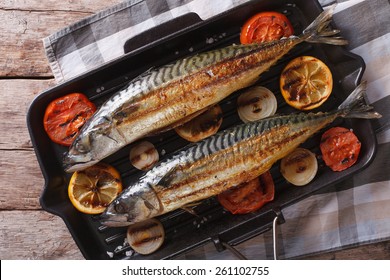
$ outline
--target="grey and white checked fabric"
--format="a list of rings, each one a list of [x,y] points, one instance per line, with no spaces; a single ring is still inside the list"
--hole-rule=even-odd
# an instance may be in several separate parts
[[[124,54],[123,46],[127,40],[151,28],[180,16],[194,11],[203,21],[222,12],[230,9],[249,0],[226,0],[220,1],[198,0],[128,0],[107,9],[67,27],[62,30],[43,39],[45,51],[49,61],[49,64],[58,83],[69,79],[88,70],[95,68]]]
[[[323,191],[282,210],[286,222],[279,227],[278,239],[280,243],[279,258],[295,258],[319,252],[324,252],[352,246],[390,239],[390,112],[390,10],[390,4],[388,0],[319,0],[320,4],[325,8],[329,5],[337,3],[334,18],[335,23],[342,31],[342,35],[351,42],[347,47],[350,51],[363,57],[367,66],[362,80],[368,80],[368,101],[384,116],[374,123],[378,141],[378,152],[372,164],[360,173],[345,181],[331,186]],[[128,0],[70,26],[44,39],[44,45],[51,68],[57,81],[62,82],[123,55],[123,46],[126,40],[152,27],[189,12],[196,12],[203,20],[251,0],[222,0],[218,1],[200,0]],[[271,231],[237,246],[241,253],[251,259],[273,259],[272,236]],[[235,259],[233,255],[227,251],[218,254],[211,244],[186,254],[183,258],[190,259]]]

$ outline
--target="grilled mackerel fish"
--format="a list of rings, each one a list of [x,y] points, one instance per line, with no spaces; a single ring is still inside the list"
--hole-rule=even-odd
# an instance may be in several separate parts
[[[161,162],[148,172],[135,183],[122,192],[107,208],[105,212],[100,216],[102,223],[108,226],[124,226],[157,216],[218,194],[232,187],[251,180],[257,177],[269,169],[278,160],[290,153],[315,133],[332,122],[338,117],[351,118],[380,118],[379,114],[363,103],[363,94],[367,85],[363,83],[355,89],[345,101],[334,112],[301,114],[273,117],[237,126],[217,134],[177,152],[167,159]]]
[[[145,136],[173,128],[197,116],[235,91],[253,84],[259,76],[296,45],[302,42],[323,43],[338,45],[343,45],[347,43],[344,39],[334,36],[339,30],[331,30],[327,28],[331,18],[333,9],[329,9],[318,16],[316,20],[304,30],[303,34],[299,36],[294,36],[277,41],[262,44],[236,45],[195,55],[178,61],[155,70],[151,70],[134,79],[128,86],[107,100],[84,126],[64,157],[64,166],[67,173],[83,169],[94,164],[125,146]]]

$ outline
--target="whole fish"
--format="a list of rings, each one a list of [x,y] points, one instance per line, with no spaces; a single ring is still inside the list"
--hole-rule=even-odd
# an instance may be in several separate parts
[[[319,15],[317,19],[305,29],[301,36],[293,36],[276,41],[262,44],[236,45],[195,55],[157,69],[148,71],[130,82],[128,86],[114,95],[102,105],[87,123],[83,127],[64,158],[64,167],[67,172],[71,172],[85,168],[94,164],[117,151],[126,145],[146,136],[170,129],[187,121],[203,112],[235,91],[253,84],[259,76],[296,45],[302,42],[324,43],[342,45],[347,43],[343,38],[333,36],[339,31],[327,29],[333,9],[329,9]]]
[[[108,226],[124,226],[166,213],[203,199],[216,195],[232,187],[251,180],[257,177],[269,169],[277,161],[291,152],[315,133],[332,122],[338,117],[351,118],[379,118],[380,115],[362,102],[366,84],[362,82],[338,108],[332,112],[321,113],[304,113],[273,117],[254,122],[241,125],[218,133],[198,143],[192,145],[174,154],[169,158],[161,162],[149,171],[134,184],[123,191],[107,208],[101,216],[102,223]]]

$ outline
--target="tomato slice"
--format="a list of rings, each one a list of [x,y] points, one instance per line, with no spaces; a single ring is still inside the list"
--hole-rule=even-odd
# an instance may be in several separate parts
[[[277,12],[270,11],[268,12],[262,12],[255,15],[245,22],[242,28],[240,36],[240,40],[241,44],[262,43],[268,41],[278,40],[283,37],[287,37],[291,36],[294,32],[293,28],[290,22],[286,16],[282,14]]]
[[[217,197],[222,206],[233,214],[244,214],[252,212],[260,208],[265,204],[270,201],[274,200],[274,184],[271,173],[268,171],[258,177],[248,182],[228,190],[218,195]]]
[[[325,132],[322,136],[321,139],[320,147],[325,164],[330,167],[334,171],[341,171],[346,169],[350,167],[357,162],[361,147],[361,143],[358,139],[356,135],[350,130],[346,128],[342,127],[333,127]]]
[[[93,114],[96,110],[95,106],[84,94],[78,93],[72,93],[54,100],[47,106],[43,120],[44,128],[51,140],[59,144],[66,146],[70,146],[74,140],[77,134],[83,125]]]

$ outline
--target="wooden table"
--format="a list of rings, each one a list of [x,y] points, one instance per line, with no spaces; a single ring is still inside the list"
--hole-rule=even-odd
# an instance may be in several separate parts
[[[88,16],[111,5],[121,2],[120,0],[65,0],[61,1],[53,0],[1,0],[0,5],[0,84],[1,91],[0,108],[0,154],[0,259],[84,259],[69,233],[63,221],[58,217],[43,211],[39,203],[39,199],[44,183],[31,143],[26,124],[26,115],[29,105],[35,96],[44,90],[56,84],[49,67],[45,56],[41,39],[58,30],[78,20]],[[390,241],[314,256],[311,259],[390,259]]]

